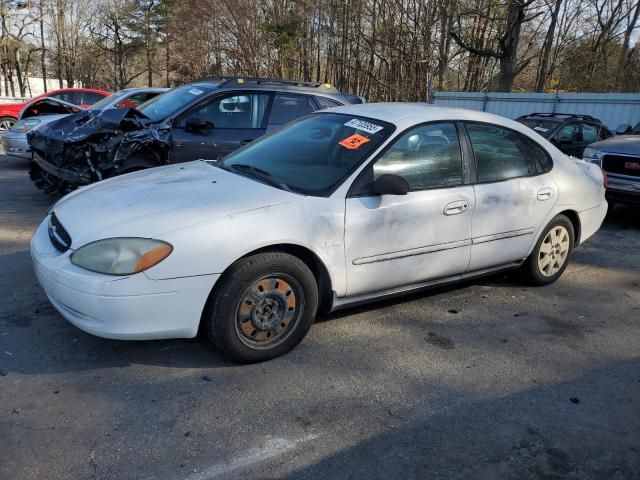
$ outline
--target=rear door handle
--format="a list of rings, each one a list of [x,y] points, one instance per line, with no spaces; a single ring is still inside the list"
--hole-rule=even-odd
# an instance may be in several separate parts
[[[537,193],[537,199],[540,201],[544,201],[549,199],[552,198],[553,194],[553,189],[549,187],[541,189]]]
[[[469,203],[465,200],[461,200],[452,202],[447,205],[444,210],[444,215],[455,215],[460,214],[467,210]]]

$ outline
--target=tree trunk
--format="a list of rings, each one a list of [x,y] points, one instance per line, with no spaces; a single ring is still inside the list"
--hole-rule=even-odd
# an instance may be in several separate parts
[[[554,42],[555,32],[558,17],[562,3],[562,0],[556,0],[546,37],[543,45],[542,54],[536,80],[535,92],[543,92],[544,90],[548,73],[548,67],[550,56]]]
[[[44,33],[44,17],[43,0],[39,0],[39,18],[40,40],[41,56],[40,54],[41,65],[41,69],[43,81],[43,89],[45,93],[48,91],[47,79],[46,58],[46,51]]]
[[[616,77],[616,86],[618,89],[622,89],[624,84],[624,72],[629,60],[630,41],[640,15],[640,1],[638,1],[635,6],[634,12],[631,19],[628,24],[624,35],[622,47],[618,63]]]
[[[512,92],[514,78],[517,72],[517,50],[519,42],[522,23],[524,19],[524,4],[519,0],[510,0],[507,12],[507,29],[501,40],[502,48],[502,53],[500,57],[500,63],[498,83],[498,91],[505,92]]]

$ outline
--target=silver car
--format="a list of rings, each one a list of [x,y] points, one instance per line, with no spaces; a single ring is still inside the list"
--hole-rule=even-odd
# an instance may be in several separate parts
[[[27,140],[27,132],[33,129],[40,128],[45,125],[68,115],[80,111],[82,107],[51,97],[45,97],[40,100],[28,105],[20,114],[18,121],[9,129],[0,134],[0,141],[6,154],[26,159],[31,159],[31,152]],[[168,90],[167,88],[140,88],[123,89],[90,106],[90,110],[105,110],[113,108],[134,108],[152,98]]]

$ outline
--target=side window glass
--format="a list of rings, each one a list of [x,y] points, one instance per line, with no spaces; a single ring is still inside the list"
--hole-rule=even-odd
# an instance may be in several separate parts
[[[269,94],[248,93],[244,93],[239,95],[233,95],[215,99],[205,103],[197,107],[179,121],[178,126],[183,127],[190,121],[210,122],[216,129],[224,128],[243,129],[261,129],[266,107],[269,99]]]
[[[76,98],[73,91],[61,91],[63,92],[58,92],[51,95],[50,96],[57,99],[74,104],[79,105],[81,104],[81,98]]]
[[[598,127],[590,124],[584,123],[582,125],[583,142],[588,143],[592,143],[598,140]]]
[[[611,137],[612,135],[608,129],[600,127],[599,132],[598,138],[599,140],[603,140]]]
[[[92,105],[96,103],[104,98],[104,97],[105,96],[95,92],[75,92],[78,94],[78,98],[80,93],[82,93],[82,103],[80,104],[87,105]],[[76,100],[80,101],[79,98]]]
[[[144,92],[140,92],[122,100],[115,105],[114,108],[136,108],[143,103],[155,95]]]
[[[535,163],[527,146],[525,138],[520,134],[514,131],[494,125],[469,123],[467,129],[471,142],[476,162],[478,182],[486,182],[497,181],[536,174]]]
[[[527,145],[528,145],[536,161],[541,168],[544,173],[548,172],[552,169],[553,165],[551,157],[546,150],[533,140],[526,138]]]
[[[575,123],[570,123],[561,128],[557,135],[558,141],[565,143],[577,142],[579,135],[579,124]]]
[[[330,108],[333,107],[339,106],[342,104],[326,97],[316,96],[315,99],[320,109]]]
[[[302,116],[312,113],[316,108],[311,101],[311,97],[305,95],[283,94],[277,94],[275,97],[268,122],[269,126],[277,126],[282,125]]]
[[[411,191],[453,186],[462,184],[462,159],[457,129],[453,123],[441,123],[421,126],[408,131],[398,138],[395,142],[373,166],[374,179],[384,174],[392,174],[402,176],[408,183]]]

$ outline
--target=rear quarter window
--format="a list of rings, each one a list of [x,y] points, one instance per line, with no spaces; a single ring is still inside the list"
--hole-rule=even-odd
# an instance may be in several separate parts
[[[535,159],[537,166],[542,173],[546,173],[550,171],[553,167],[553,163],[552,159],[550,155],[544,148],[534,141],[529,138],[524,138]]]

